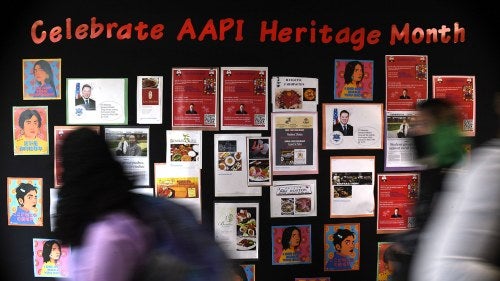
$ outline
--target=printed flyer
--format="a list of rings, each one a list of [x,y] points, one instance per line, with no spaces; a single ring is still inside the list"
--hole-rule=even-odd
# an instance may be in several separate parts
[[[414,209],[418,196],[420,185],[420,173],[378,173],[377,208],[377,234],[393,233],[402,232],[412,228],[415,222]]]
[[[259,259],[259,230],[260,226],[259,213],[259,203],[255,202],[246,203],[226,202],[214,202],[214,226],[215,238],[227,254],[230,259]]]
[[[319,98],[319,93],[318,78],[299,77],[277,76],[272,78],[271,82],[272,90],[272,103],[273,105],[272,112],[287,111],[317,111],[317,107]]]
[[[221,67],[221,130],[267,130],[268,128],[268,67]]]
[[[218,68],[212,67],[197,68],[181,67],[174,67],[171,72],[172,78],[172,96],[171,100],[172,112],[172,129],[179,129],[217,130],[219,117],[218,113],[219,81],[219,73]]]
[[[415,111],[418,103],[428,99],[428,59],[427,55],[385,55],[386,99],[386,111]]]
[[[163,106],[163,76],[137,76],[137,91],[136,95],[137,99],[137,124],[162,124]]]
[[[433,98],[443,98],[451,102],[456,108],[460,115],[459,125],[462,130],[463,135],[469,137],[475,136],[476,130],[476,93],[475,76],[459,76],[445,75],[443,76],[432,76],[433,94]]]
[[[272,162],[274,175],[309,174],[318,174],[318,150],[317,145],[318,139],[318,135],[317,131],[318,127],[317,112],[274,112],[272,115],[272,130],[271,130],[273,146],[272,147],[273,155]]]

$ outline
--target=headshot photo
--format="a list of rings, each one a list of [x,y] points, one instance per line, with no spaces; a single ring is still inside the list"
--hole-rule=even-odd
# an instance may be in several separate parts
[[[75,104],[76,106],[81,105],[87,110],[95,110],[96,108],[96,104],[94,99],[90,98],[92,94],[92,87],[88,84],[84,84],[81,89],[81,96],[75,100]]]
[[[344,136],[353,136],[353,126],[349,124],[348,125],[350,113],[346,110],[341,110],[339,116],[339,122],[336,122],[333,126],[333,131],[337,131],[341,132]]]

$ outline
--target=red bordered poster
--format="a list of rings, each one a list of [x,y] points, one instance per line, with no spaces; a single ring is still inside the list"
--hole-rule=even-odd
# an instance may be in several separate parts
[[[385,55],[386,87],[386,111],[408,111],[416,110],[417,103],[428,98],[428,57],[425,55]]]
[[[468,137],[471,136],[475,136],[476,130],[476,95],[475,76],[454,76],[449,75],[445,76],[432,76],[433,94],[433,98],[443,98],[450,101],[456,108],[459,113],[460,120],[459,120],[463,135]]]
[[[414,224],[415,218],[413,212],[414,206],[416,202],[419,190],[420,180],[420,175],[417,173],[378,173],[377,208],[377,234],[392,233],[405,231],[411,228]]]
[[[172,76],[172,129],[183,129],[218,130],[218,84],[218,68],[208,67],[191,68],[183,67],[174,67],[171,74]]]
[[[221,67],[221,130],[268,130],[268,67]]]

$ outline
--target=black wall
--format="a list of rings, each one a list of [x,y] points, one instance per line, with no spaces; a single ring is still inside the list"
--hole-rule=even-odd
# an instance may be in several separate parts
[[[414,1],[404,7],[396,2],[370,3],[350,3],[335,1],[289,1],[274,4],[269,1],[222,1],[200,4],[190,1],[169,1],[162,4],[147,0],[130,2],[124,1],[54,1],[31,3],[12,3],[15,7],[10,10],[5,8],[0,27],[1,45],[1,78],[0,126],[4,134],[0,141],[0,198],[6,199],[6,177],[43,177],[44,189],[44,227],[7,227],[6,207],[0,208],[0,230],[2,275],[12,280],[42,280],[51,278],[33,278],[32,238],[51,238],[49,218],[49,189],[53,184],[53,125],[66,125],[65,96],[65,78],[129,78],[129,125],[136,126],[136,75],[162,75],[164,79],[164,125],[150,125],[150,183],[153,188],[153,163],[165,161],[165,131],[171,128],[170,71],[172,67],[237,66],[269,66],[269,76],[319,77],[319,140],[321,140],[321,103],[333,102],[334,59],[374,59],[374,103],[385,103],[384,55],[389,54],[429,55],[429,75],[475,75],[477,91],[477,135],[471,140],[476,146],[491,137],[497,127],[491,106],[492,94],[499,89],[500,76],[499,53],[493,42],[498,35],[498,17],[493,9],[475,6],[472,2],[464,6],[445,1]],[[256,263],[256,280],[291,280],[295,277],[309,277],[330,276],[336,281],[353,280],[376,280],[377,242],[387,241],[388,237],[376,234],[376,218],[329,219],[329,157],[333,155],[376,155],[376,173],[383,172],[384,151],[380,150],[323,151],[318,142],[320,169],[318,175],[300,176],[275,176],[274,180],[304,179],[315,178],[318,184],[318,217],[278,219],[269,217],[269,191],[264,187],[262,197],[215,198],[213,190],[213,133],[236,133],[237,131],[204,131],[203,139],[202,202],[204,224],[213,225],[213,201],[224,199],[240,201],[256,200],[260,202],[261,226],[260,259],[241,262]],[[65,25],[65,18],[71,18],[74,24],[89,23],[93,16],[103,22],[136,23],[140,21],[152,24],[161,23],[167,28],[161,40],[127,40],[107,39],[63,40],[57,43],[45,42],[39,45],[32,43],[29,30],[34,21],[42,19],[46,26]],[[313,18],[318,25],[329,24],[336,32],[343,27],[374,29],[382,31],[379,44],[366,45],[359,51],[354,51],[351,44],[295,42],[259,42],[260,21],[279,20],[280,26],[308,26]],[[50,156],[13,156],[12,125],[12,106],[26,106],[31,105],[49,105]],[[323,224],[344,222],[361,222],[361,250],[360,271],[334,272],[323,272]],[[37,101],[22,99],[22,58],[62,58],[63,98],[59,100]],[[312,224],[312,264],[273,266],[271,260],[271,225]],[[466,30],[466,41],[462,43],[389,44],[391,25],[430,28],[452,27],[456,21]],[[191,18],[199,32],[209,18],[217,21],[224,18],[244,19],[244,41],[234,41],[234,33],[228,33],[225,41],[209,39],[176,41],[176,35],[186,18]],[[271,131],[260,131],[265,136],[270,136]]]

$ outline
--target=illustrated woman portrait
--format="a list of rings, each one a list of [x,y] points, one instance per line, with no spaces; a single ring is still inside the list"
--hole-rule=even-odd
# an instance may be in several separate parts
[[[57,93],[55,84],[53,71],[51,65],[45,60],[38,60],[34,65],[32,71],[34,77],[35,83],[35,91],[33,95],[35,97],[56,97]]]
[[[362,98],[362,87],[363,89],[362,81],[364,77],[365,73],[363,64],[359,61],[351,61],[346,64],[344,74],[344,81],[345,83],[341,92],[339,98],[343,99],[346,98]]]
[[[302,238],[301,236],[301,232],[299,228],[295,226],[291,226],[284,229],[283,231],[281,245],[282,243],[282,250],[281,255],[279,259],[279,263],[300,262],[300,252],[299,247],[301,243]]]

